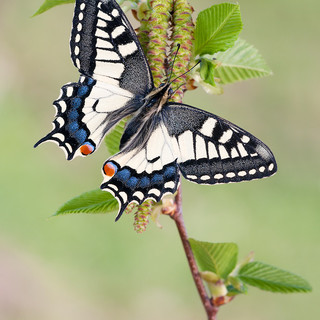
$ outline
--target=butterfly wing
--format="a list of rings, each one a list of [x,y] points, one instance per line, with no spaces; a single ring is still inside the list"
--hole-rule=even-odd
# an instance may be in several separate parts
[[[187,105],[171,103],[164,106],[162,112],[165,125],[168,131],[169,136],[174,139],[178,145],[179,151],[177,155],[177,163],[182,174],[186,179],[199,184],[211,184],[237,182],[263,178],[274,174],[277,169],[275,158],[269,148],[262,142],[251,134],[228,121],[210,113]]]
[[[177,189],[179,182],[179,172],[177,164],[177,157],[174,150],[175,148],[172,144],[173,140],[169,135],[164,123],[160,119],[150,118],[151,123],[141,127],[141,131],[135,134],[130,145],[130,143],[121,151],[107,160],[103,167],[104,180],[100,188],[109,192],[118,200],[119,206],[119,210],[116,220],[118,220],[128,204],[132,202],[139,204],[148,199],[152,199],[157,202],[161,200],[165,194],[173,194]],[[137,143],[139,137],[148,135],[145,143]],[[127,132],[131,130],[129,125],[126,130]],[[131,123],[134,127],[134,122]]]
[[[118,4],[113,0],[76,0],[70,44],[72,61],[82,74],[78,83],[71,83],[62,87],[60,96],[54,103],[57,112],[54,122],[54,129],[46,136],[39,141],[35,146],[50,140],[56,142],[65,151],[68,160],[80,155],[87,155],[95,151],[108,131],[122,118],[134,112],[142,106],[144,97],[153,89],[152,76],[147,62],[138,40],[134,31]]]

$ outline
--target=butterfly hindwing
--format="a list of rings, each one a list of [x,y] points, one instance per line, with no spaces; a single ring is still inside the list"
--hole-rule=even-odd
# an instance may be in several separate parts
[[[175,155],[174,148],[171,143],[172,139],[169,135],[163,123],[159,122],[155,127],[144,145],[137,146],[132,149],[128,146],[118,153],[107,160],[103,167],[104,181],[101,186],[102,189],[111,193],[115,196],[119,204],[118,218],[120,217],[127,205],[131,202],[139,204],[148,199],[152,199],[157,202],[161,200],[165,194],[173,194],[177,189],[179,182],[179,172],[177,164],[177,158]]]
[[[179,154],[177,155],[179,168],[183,176],[190,181],[200,184],[211,184],[237,182],[262,178],[267,177],[275,173],[277,169],[276,163],[273,155],[269,148],[262,142],[251,134],[228,121],[202,110],[186,105],[172,103],[165,105],[162,111],[165,124],[171,137],[175,139],[179,147]]]

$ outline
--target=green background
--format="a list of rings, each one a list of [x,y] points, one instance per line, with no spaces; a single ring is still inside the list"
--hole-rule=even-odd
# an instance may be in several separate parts
[[[63,152],[53,144],[45,144],[34,150],[32,145],[51,129],[54,110],[50,103],[58,97],[60,86],[71,81],[77,81],[78,75],[70,60],[68,45],[73,5],[60,6],[36,18],[29,18],[40,6],[41,0],[18,1],[0,0],[0,128],[1,132],[0,247],[0,319],[46,319],[140,319],[205,319],[205,315],[190,275],[175,225],[168,217],[161,217],[162,231],[152,223],[144,234],[138,235],[132,230],[133,216],[126,216],[114,224],[115,215],[72,215],[54,218],[48,218],[64,202],[81,193],[98,187],[102,179],[100,167],[109,154],[103,146],[91,157],[66,162]],[[279,171],[274,177],[259,181],[221,186],[201,186],[183,181],[184,215],[189,235],[196,239],[215,242],[236,242],[240,248],[240,259],[254,250],[256,259],[296,273],[307,279],[315,290],[309,294],[273,294],[250,288],[248,296],[242,295],[220,310],[219,319],[294,320],[319,318],[319,228],[320,224],[319,177],[319,84],[319,2],[314,0],[298,1],[258,1],[240,0],[244,28],[241,36],[258,48],[274,72],[274,76],[227,86],[223,96],[208,96],[201,88],[186,95],[185,102],[207,110],[226,118],[253,133],[271,147],[278,161]],[[196,13],[215,2],[193,0]]]

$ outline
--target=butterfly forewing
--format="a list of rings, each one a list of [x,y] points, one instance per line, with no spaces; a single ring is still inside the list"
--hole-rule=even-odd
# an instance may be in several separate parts
[[[131,92],[136,95],[140,95],[144,97],[153,87],[153,83],[151,73],[147,62],[139,42],[133,29],[120,7],[114,0],[77,0],[76,2],[70,43],[71,55],[73,62],[80,72],[97,80],[104,82],[113,84]]]
[[[145,96],[153,89],[152,77],[145,57],[133,29],[115,0],[77,0],[76,2],[70,44],[72,60],[82,74],[78,83],[71,83],[62,87],[61,96],[53,103],[57,110],[53,131],[39,141],[36,145],[49,140],[56,142],[65,152],[69,160],[79,155],[87,155],[93,153],[98,147],[106,133],[118,122],[123,118],[135,112],[143,105]]]
[[[201,184],[210,184],[236,182],[262,178],[269,176],[275,173],[277,169],[276,163],[273,155],[269,148],[262,142],[251,134],[228,121],[207,112],[190,106],[179,104],[167,104],[163,110],[163,117],[170,136],[175,138],[179,150],[177,155],[179,168],[184,177],[189,180]]]

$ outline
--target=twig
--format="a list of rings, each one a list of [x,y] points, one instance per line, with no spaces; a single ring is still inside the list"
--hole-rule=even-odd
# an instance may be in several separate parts
[[[218,311],[218,307],[214,306],[211,301],[207,294],[198,269],[190,244],[188,240],[187,232],[185,226],[182,211],[182,198],[181,185],[177,191],[175,198],[175,212],[170,216],[175,222],[183,245],[188,262],[195,284],[208,317],[208,320],[216,320],[216,315]]]

